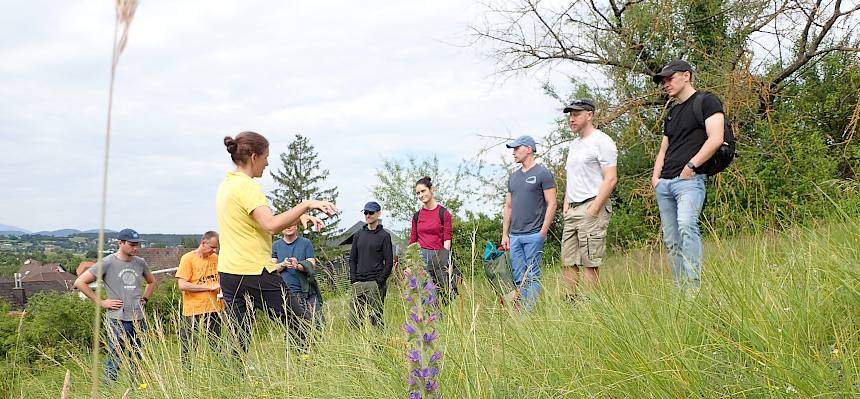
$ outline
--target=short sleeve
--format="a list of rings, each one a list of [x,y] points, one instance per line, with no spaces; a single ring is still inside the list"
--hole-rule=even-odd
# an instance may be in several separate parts
[[[507,187],[507,191],[508,193],[512,193],[511,184],[512,176],[513,178],[513,173],[508,176]]]
[[[306,258],[315,258],[315,254],[312,243],[308,240],[306,238]]]
[[[151,276],[152,274],[146,262],[143,258],[138,258],[142,266],[142,276],[144,277]]]
[[[543,172],[541,173],[542,177],[542,189],[545,190],[555,188],[556,184],[554,178],[552,174],[545,166]]]
[[[702,105],[702,109],[705,120],[716,113],[724,113],[723,106],[721,102],[717,96],[712,93],[703,93]]]
[[[192,274],[192,269],[191,260],[188,254],[181,256],[181,258],[174,278],[180,278],[188,281],[191,280]]]
[[[613,140],[607,136],[604,140],[602,140],[598,143],[597,154],[598,161],[601,167],[611,167],[617,165],[617,148]]]
[[[109,256],[102,258],[102,274],[103,275],[99,276],[98,269],[99,265],[96,263],[86,270],[97,278],[101,277],[103,279],[110,264]]]
[[[249,181],[247,185],[239,192],[238,200],[241,207],[245,210],[246,214],[250,214],[255,209],[261,206],[268,206],[267,200],[260,186],[252,181]]]

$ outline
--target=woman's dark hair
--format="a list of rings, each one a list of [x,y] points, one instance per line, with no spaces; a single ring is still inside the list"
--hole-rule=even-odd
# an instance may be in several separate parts
[[[244,165],[249,161],[252,154],[256,154],[261,156],[265,153],[269,146],[269,142],[265,137],[258,133],[249,131],[239,133],[235,138],[226,135],[223,140],[228,152],[230,153],[232,161],[237,165]]]
[[[423,185],[427,187],[428,189],[432,189],[432,181],[430,177],[426,176],[418,180],[415,185]]]

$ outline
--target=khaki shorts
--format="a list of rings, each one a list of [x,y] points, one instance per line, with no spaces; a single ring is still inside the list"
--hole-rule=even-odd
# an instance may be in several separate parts
[[[594,201],[589,201],[585,203],[570,209],[563,216],[562,254],[563,266],[569,266],[599,267],[605,254],[605,244],[607,229],[611,214],[611,206],[608,200],[595,218],[587,214],[587,209]]]

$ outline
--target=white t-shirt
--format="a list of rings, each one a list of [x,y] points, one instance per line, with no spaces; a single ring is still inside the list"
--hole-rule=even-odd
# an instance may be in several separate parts
[[[566,193],[569,201],[578,202],[597,196],[601,184],[603,180],[602,168],[616,166],[617,158],[617,149],[613,140],[600,130],[595,130],[585,138],[577,137],[571,142],[567,156],[566,169],[567,180]]]

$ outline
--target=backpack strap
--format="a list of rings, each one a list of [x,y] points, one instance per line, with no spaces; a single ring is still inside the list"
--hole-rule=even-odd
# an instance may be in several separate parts
[[[697,122],[700,126],[705,127],[704,121],[704,117],[703,106],[704,96],[708,92],[701,92],[694,98],[693,105],[693,112]]]
[[[418,238],[418,233],[417,224],[420,210],[416,212],[415,212],[412,219],[412,228],[416,235],[416,238]]]

